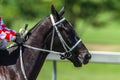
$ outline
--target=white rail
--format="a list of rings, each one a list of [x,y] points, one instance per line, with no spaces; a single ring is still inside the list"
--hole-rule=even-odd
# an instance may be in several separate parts
[[[91,60],[89,61],[92,62],[96,62],[99,63],[97,62],[102,63],[119,63],[120,65],[120,52],[107,52],[103,51],[105,52],[101,51],[90,51],[90,52],[92,56]],[[52,80],[58,80],[56,79],[57,75],[57,71],[56,62],[59,61],[68,61],[66,60],[61,60],[59,55],[51,54],[49,54],[47,58],[47,60],[52,60],[53,62],[53,67]]]
[[[92,62],[96,62],[109,63],[120,63],[120,52],[107,52],[103,51],[105,52],[101,51],[90,51],[90,52],[92,56],[91,60],[89,61]],[[62,61],[68,61],[66,60],[61,60],[59,55],[49,54],[47,58],[47,60],[51,60]]]

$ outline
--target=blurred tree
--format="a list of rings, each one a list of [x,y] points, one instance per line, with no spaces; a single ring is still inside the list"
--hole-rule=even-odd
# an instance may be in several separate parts
[[[64,5],[66,5],[67,10],[66,8],[68,14],[67,15],[71,16],[71,20],[73,24],[76,22],[77,18],[83,19],[84,20],[92,25],[96,27],[100,27],[106,23],[108,21],[104,22],[106,21],[100,21],[96,19],[98,19],[97,15],[98,17],[99,13],[109,12],[113,12],[115,14],[114,17],[118,17],[120,20],[120,13],[119,15],[120,11],[120,1],[118,0],[64,0]]]
[[[27,1],[21,0],[0,0],[0,13],[1,17],[3,17],[7,23],[9,25],[17,19],[30,20],[32,20],[45,17],[45,16],[50,14],[50,5],[52,4],[56,5],[55,6],[58,10],[63,6],[65,6],[66,10],[66,14],[64,15],[72,22],[73,26],[78,18],[79,19],[86,21],[85,22],[90,24],[95,27],[100,27],[104,25],[107,21],[109,19],[103,19],[105,20],[99,19],[99,17],[100,15],[106,12],[111,13],[112,11],[112,19],[116,20],[120,20],[120,0],[58,0],[60,1],[52,0],[25,0]]]
[[[5,25],[9,25],[8,26],[12,24],[12,21],[13,23],[16,18],[19,18],[19,13],[20,15],[19,10],[19,8],[16,3],[16,0],[1,0],[0,3],[0,17],[2,17],[3,18],[5,23],[7,24]]]

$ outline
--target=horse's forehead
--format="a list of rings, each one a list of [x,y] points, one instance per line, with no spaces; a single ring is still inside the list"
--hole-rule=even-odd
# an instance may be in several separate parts
[[[70,22],[66,21],[64,24],[65,27],[71,32],[75,32],[73,27]]]

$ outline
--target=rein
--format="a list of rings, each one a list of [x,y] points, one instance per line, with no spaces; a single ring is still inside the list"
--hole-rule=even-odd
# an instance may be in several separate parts
[[[57,27],[57,25],[63,22],[64,20],[65,22],[65,18],[61,19],[60,21],[56,22],[55,21],[52,14],[50,14],[50,18],[52,23],[53,28],[53,32],[51,41],[50,50],[43,49],[35,47],[25,44],[20,45],[20,60],[21,70],[23,75],[25,79],[25,80],[29,80],[28,79],[25,72],[23,60],[22,53],[22,48],[23,46],[27,48],[29,48],[35,50],[41,51],[49,53],[61,55],[61,59],[63,59],[68,58],[72,56],[71,51],[73,51],[75,48],[82,40],[80,39],[75,43],[77,44],[75,44],[70,48],[64,40],[62,36]],[[52,50],[53,46],[54,36],[55,31],[56,31],[59,38],[61,42],[63,47],[65,50],[65,52],[60,52],[54,51]]]

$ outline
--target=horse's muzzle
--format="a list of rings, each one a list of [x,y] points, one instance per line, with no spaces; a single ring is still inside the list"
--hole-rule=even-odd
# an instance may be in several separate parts
[[[75,67],[82,67],[83,64],[87,64],[91,58],[91,54],[89,53],[85,54],[87,53],[81,53],[83,54],[79,54],[77,58],[76,60],[75,58],[75,61],[73,63]]]

